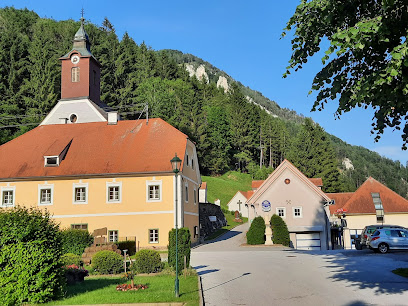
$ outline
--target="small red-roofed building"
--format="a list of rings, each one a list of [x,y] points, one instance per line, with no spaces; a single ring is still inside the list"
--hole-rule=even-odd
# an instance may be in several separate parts
[[[404,227],[408,227],[408,201],[384,185],[370,176],[354,193],[328,193],[327,196],[334,200],[335,204],[330,206],[331,219],[333,224],[343,225],[344,248],[355,248],[355,238],[358,238],[365,226],[379,224],[399,225]]]
[[[96,229],[107,227],[107,241],[112,242],[123,240],[135,240],[141,248],[167,248],[169,231],[176,226],[189,228],[193,244],[199,240],[199,190],[201,179],[195,144],[183,133],[161,119],[119,120],[118,114],[105,109],[106,104],[100,101],[100,65],[90,52],[90,44],[82,22],[74,40],[73,49],[60,59],[62,63],[62,98],[38,127],[0,146],[0,186],[1,198],[0,207],[6,209],[16,206],[35,207],[49,212],[61,228],[87,229],[91,233]],[[171,161],[176,155],[182,160],[177,178],[173,171]]]
[[[248,191],[238,191],[234,196],[229,202],[227,205],[229,211],[237,211],[242,215],[240,216],[248,218],[249,214],[249,210],[248,206],[245,206],[245,204],[250,197],[251,197],[254,192],[255,191],[252,190]]]

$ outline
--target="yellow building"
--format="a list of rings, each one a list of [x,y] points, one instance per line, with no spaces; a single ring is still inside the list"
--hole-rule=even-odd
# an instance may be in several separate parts
[[[99,65],[90,52],[88,37],[82,25],[75,36],[73,49],[62,58],[62,85],[70,95],[61,99],[40,126],[0,147],[0,179],[1,207],[6,208],[18,205],[38,208],[49,211],[62,228],[67,227],[85,229],[91,232],[96,228],[108,227],[108,241],[135,240],[139,242],[141,248],[154,247],[167,247],[169,231],[176,226],[176,210],[178,227],[189,227],[193,243],[199,240],[199,221],[198,195],[201,179],[195,146],[187,136],[161,119],[120,121],[116,113],[104,111],[105,104],[99,100]],[[176,205],[176,179],[170,161],[176,154],[182,161],[177,181],[178,200]],[[77,95],[72,96],[77,88],[82,88]],[[88,86],[89,82],[98,86]],[[92,75],[98,79],[92,81]],[[88,89],[84,94],[83,87]]]

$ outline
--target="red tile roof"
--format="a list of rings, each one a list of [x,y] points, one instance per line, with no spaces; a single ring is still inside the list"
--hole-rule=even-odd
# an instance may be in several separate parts
[[[252,183],[252,188],[253,190],[258,188],[262,185],[265,180],[253,180]]]
[[[322,178],[308,178],[314,185],[318,187],[322,187],[323,185]]]
[[[202,182],[200,186],[200,189],[207,189],[207,183],[206,182]]]
[[[241,194],[247,199],[248,199],[253,195],[255,191],[251,190],[249,191],[240,191]]]
[[[329,198],[333,200],[335,200],[335,204],[329,206],[330,212],[331,214],[335,214],[337,210],[343,208],[343,207],[352,196],[355,193],[351,192],[348,192],[344,193],[326,193]]]
[[[348,211],[346,212],[352,214],[376,213],[371,193],[379,193],[385,213],[391,213],[408,212],[408,201],[390,189],[373,178],[369,177],[357,190],[344,206],[343,208]]]
[[[119,121],[117,125],[109,125],[105,122],[52,125],[40,126],[7,143],[0,146],[0,179],[5,180],[14,178],[66,176],[135,173],[168,172],[172,171],[170,160],[177,154],[180,159],[184,159],[187,140],[187,136],[161,119],[150,119],[148,123],[144,120]],[[44,167],[44,156],[51,155],[59,155],[64,148],[73,140],[64,159],[58,167]]]

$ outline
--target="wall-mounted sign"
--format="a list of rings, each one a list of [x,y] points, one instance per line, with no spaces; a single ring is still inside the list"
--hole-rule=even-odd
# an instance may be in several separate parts
[[[262,210],[265,212],[267,212],[271,210],[271,204],[268,200],[264,200],[262,203]]]
[[[215,216],[209,216],[210,223],[211,222],[216,222],[217,221],[217,217]]]

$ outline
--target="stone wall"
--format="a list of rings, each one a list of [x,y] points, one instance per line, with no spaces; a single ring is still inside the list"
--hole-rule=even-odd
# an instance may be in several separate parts
[[[199,203],[199,210],[200,232],[200,237],[203,239],[210,235],[218,229],[223,227],[227,225],[227,222],[223,212],[222,213],[221,207],[211,203]],[[210,220],[210,216],[212,217],[216,217],[215,221]]]

